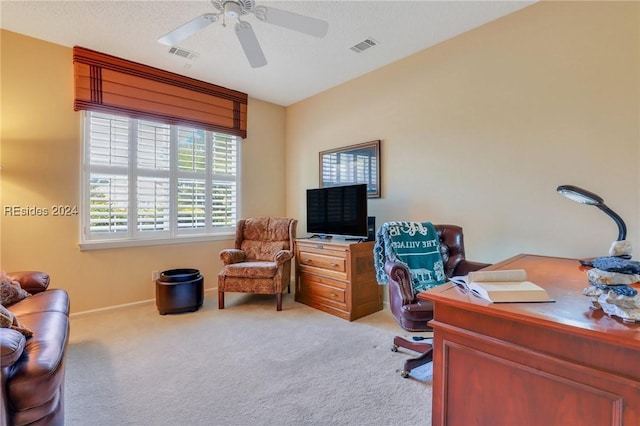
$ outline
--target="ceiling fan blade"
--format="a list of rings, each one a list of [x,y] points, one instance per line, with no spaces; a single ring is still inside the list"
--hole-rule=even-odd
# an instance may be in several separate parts
[[[252,68],[256,68],[261,67],[267,64],[266,59],[254,32],[250,24],[240,20],[235,27],[235,31],[238,38],[248,60]]]
[[[329,24],[325,21],[284,10],[271,7],[261,6],[256,6],[253,11],[258,19],[265,22],[317,37],[323,37],[327,34]]]
[[[166,45],[173,46],[178,44],[209,25],[218,20],[218,14],[210,13],[206,13],[184,24],[163,36],[158,39],[158,42]]]

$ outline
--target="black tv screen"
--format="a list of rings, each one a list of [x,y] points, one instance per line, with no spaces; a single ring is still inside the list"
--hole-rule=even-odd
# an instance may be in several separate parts
[[[351,185],[312,189],[307,189],[307,233],[318,234],[322,236],[340,235],[367,238],[367,184],[362,184]]]

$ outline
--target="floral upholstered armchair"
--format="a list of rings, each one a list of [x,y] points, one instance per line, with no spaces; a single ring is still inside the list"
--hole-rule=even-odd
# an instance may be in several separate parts
[[[220,258],[224,265],[218,276],[218,309],[224,309],[224,292],[235,292],[265,294],[275,294],[277,298],[276,308],[278,312],[282,310],[282,294],[285,288],[290,292],[291,259],[294,255],[294,241],[296,237],[297,220],[289,218],[265,217],[256,217],[238,221],[236,230],[235,247],[231,249],[225,249],[220,252]]]

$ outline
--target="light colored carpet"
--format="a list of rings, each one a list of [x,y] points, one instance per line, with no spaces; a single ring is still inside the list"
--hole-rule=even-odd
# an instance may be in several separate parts
[[[427,425],[431,423],[431,363],[413,371],[412,378],[404,379],[398,374],[410,353],[390,351],[394,335],[412,336],[397,326],[387,309],[353,322],[346,321],[293,301],[293,294],[285,294],[282,312],[275,311],[275,297],[229,293],[225,310],[218,310],[215,296],[207,295],[204,306],[198,312],[161,316],[152,304],[72,318],[66,370],[65,408],[67,425],[406,425]]]

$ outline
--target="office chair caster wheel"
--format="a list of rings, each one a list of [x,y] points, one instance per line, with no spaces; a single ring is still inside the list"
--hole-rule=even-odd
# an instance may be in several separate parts
[[[397,345],[393,345],[391,348],[391,351],[394,352],[398,352],[398,347]]]
[[[406,378],[410,377],[409,376],[409,372],[405,370],[402,370],[400,373],[401,377]]]

